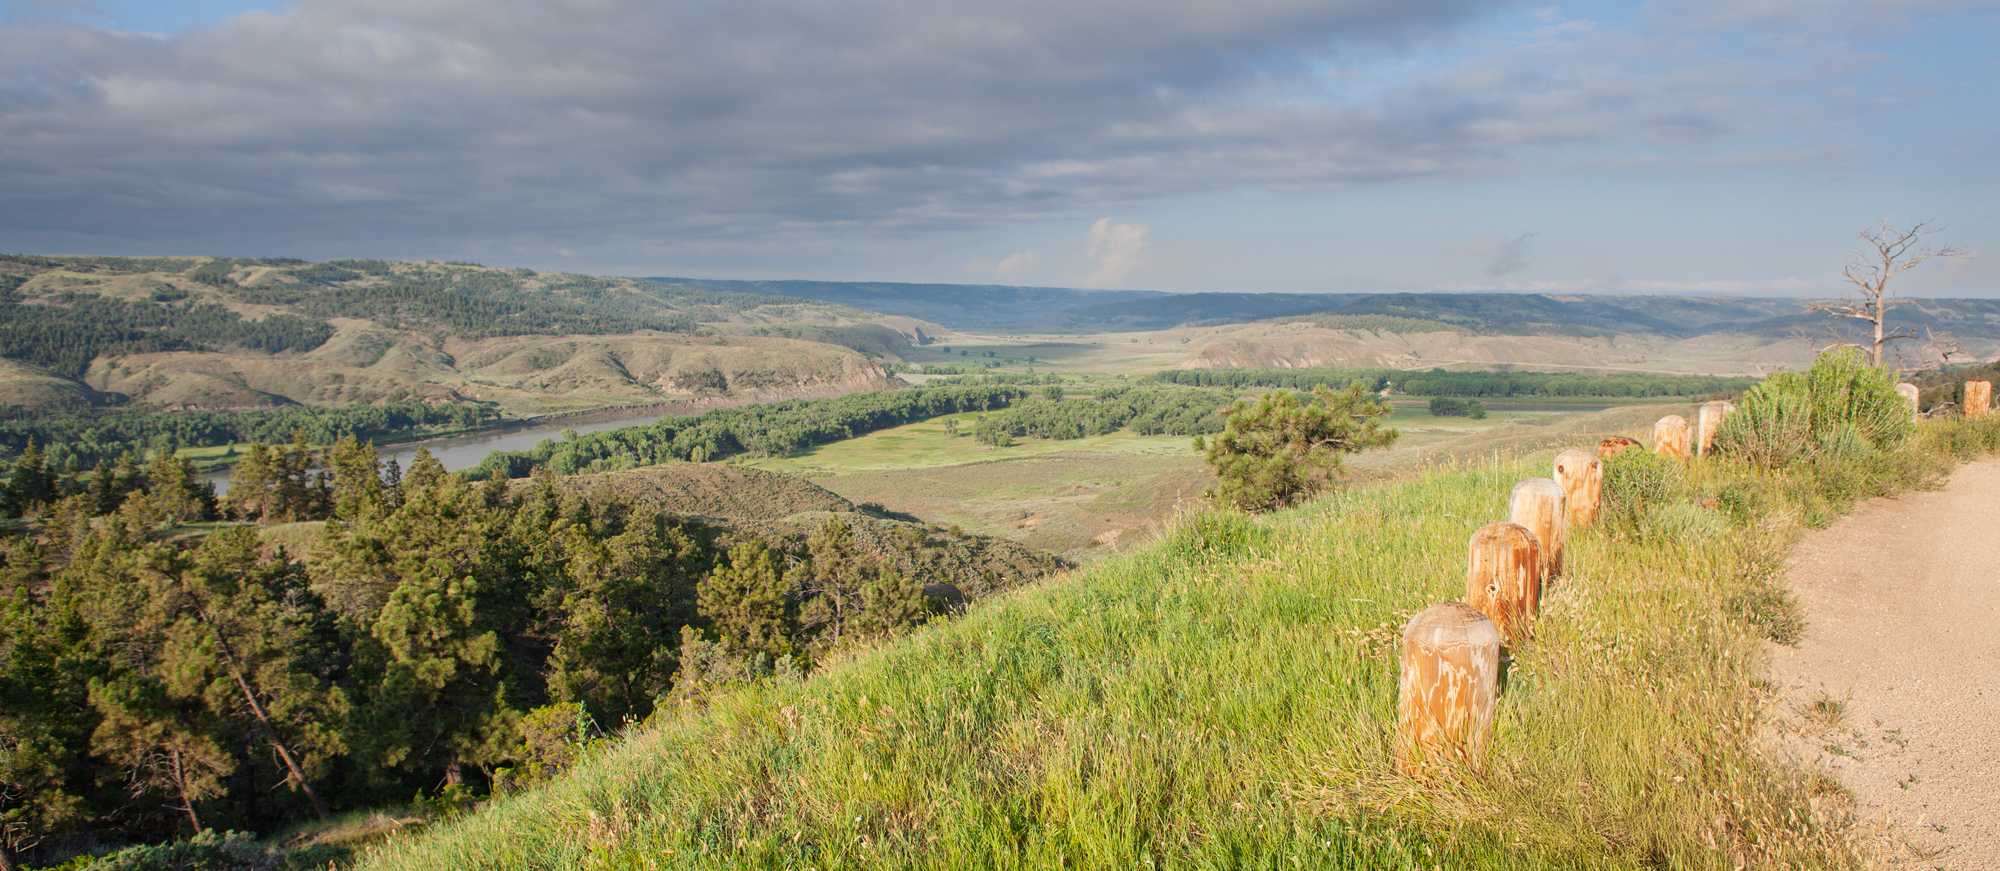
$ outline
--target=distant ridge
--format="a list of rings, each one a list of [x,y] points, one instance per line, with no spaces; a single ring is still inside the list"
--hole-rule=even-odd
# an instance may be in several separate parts
[[[764,294],[836,303],[883,314],[905,316],[960,329],[1003,329],[1027,333],[1139,332],[1273,320],[1303,320],[1334,328],[1385,329],[1400,332],[1439,330],[1489,335],[1653,335],[1675,340],[1728,332],[1774,339],[1825,332],[1830,323],[1824,315],[1803,312],[1799,299],[1701,296],[1585,295],[1518,293],[1177,293],[979,285],[795,281],[742,281],[654,278],[648,280],[707,291]],[[1974,340],[2000,339],[2000,300],[1904,298],[1892,317],[1898,326]]]
[[[643,280],[713,292],[760,294],[834,303],[870,311],[896,314],[959,329],[1026,329],[1047,316],[1073,309],[1175,296],[1161,291],[1101,290],[1018,286],[788,280],[755,281],[650,277]]]

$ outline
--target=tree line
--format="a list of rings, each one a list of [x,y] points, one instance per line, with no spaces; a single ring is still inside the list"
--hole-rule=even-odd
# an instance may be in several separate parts
[[[1421,372],[1389,369],[1304,368],[1298,369],[1247,369],[1171,370],[1147,376],[1150,381],[1196,386],[1284,388],[1305,391],[1322,386],[1341,388],[1357,380],[1378,392],[1383,390],[1415,396],[1446,396],[1466,398],[1539,397],[1584,398],[1636,398],[1696,396],[1741,391],[1759,382],[1758,378],[1735,376],[1670,375],[1643,373],[1588,374],[1525,372],[1454,372],[1436,369]]]
[[[17,456],[32,442],[38,444],[52,467],[86,467],[130,453],[142,456],[154,451],[260,442],[281,442],[302,431],[313,444],[327,445],[348,433],[369,441],[405,440],[429,431],[469,429],[491,424],[500,414],[493,406],[474,403],[425,404],[416,401],[333,408],[290,407],[274,409],[156,413],[123,409],[0,420],[0,451]]]
[[[1112,433],[1128,427],[1137,435],[1190,435],[1220,433],[1224,426],[1223,412],[1235,398],[1231,391],[1208,389],[1119,387],[1088,397],[1067,397],[1061,385],[1046,386],[1040,395],[1020,400],[1003,411],[982,416],[974,423],[971,435],[981,443],[1002,448],[1021,436],[1065,440]]]
[[[1027,394],[1024,389],[1010,385],[972,382],[928,385],[908,389],[851,394],[840,397],[792,400],[709,411],[697,416],[668,417],[653,424],[587,434],[568,441],[545,440],[527,451],[491,453],[477,470],[480,474],[496,469],[510,477],[522,477],[541,467],[561,475],[629,469],[676,460],[705,462],[742,454],[782,456],[810,447],[946,414],[1002,408]]]
[[[610,731],[738,677],[803,672],[837,650],[899,632],[938,613],[919,576],[897,566],[928,565],[940,548],[965,548],[957,533],[912,525],[885,532],[842,514],[806,532],[742,533],[667,513],[611,493],[565,489],[545,467],[524,483],[453,475],[423,452],[403,471],[378,462],[372,446],[349,437],[321,452],[304,443],[257,447],[220,501],[185,462],[160,453],[63,482],[26,455],[16,462],[5,489],[10,509],[31,519],[0,538],[0,859],[47,861],[97,845],[152,841],[230,826],[268,832],[291,821],[436,794],[473,794],[548,773],[549,730]],[[324,518],[302,555],[272,543],[262,523]],[[186,524],[221,517],[249,520],[191,536]]]
[[[92,360],[104,355],[211,350],[227,345],[271,353],[312,350],[332,336],[333,328],[324,321],[277,313],[252,321],[217,304],[117,300],[90,293],[69,292],[44,298],[39,304],[27,304],[10,289],[0,295],[0,356],[38,365],[70,377],[82,377]]]

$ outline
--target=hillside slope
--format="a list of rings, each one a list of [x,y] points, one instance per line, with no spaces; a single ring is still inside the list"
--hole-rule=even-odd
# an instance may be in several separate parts
[[[1837,787],[1770,759],[1756,731],[1767,704],[1756,663],[1763,644],[1787,631],[1787,596],[1774,585],[1797,517],[1825,518],[1866,494],[1917,485],[2000,430],[1938,423],[1898,453],[1822,475],[1803,468],[1779,477],[1717,459],[1671,468],[1641,452],[1619,463],[1606,520],[1571,537],[1564,576],[1548,585],[1533,641],[1513,647],[1490,764],[1476,772],[1446,767],[1424,780],[1392,771],[1400,628],[1415,610],[1463,595],[1466,536],[1504,515],[1511,485],[1548,472],[1549,452],[1331,497],[1268,518],[1216,513],[1186,516],[1159,544],[997,599],[801,680],[754,683],[653,722],[595,754],[567,776],[363,857],[370,869],[645,867],[649,868],[1280,867],[1616,868],[1859,867],[1864,859]]]
[[[601,278],[457,264],[180,258],[73,258],[4,256],[0,269],[0,402],[27,412],[131,402],[162,408],[252,408],[288,404],[323,406],[405,400],[491,402],[516,415],[730,397],[744,401],[827,395],[897,386],[882,367],[936,325],[807,300],[692,290],[631,279]]]
[[[1066,567],[1061,557],[1004,537],[973,534],[906,515],[865,509],[796,475],[714,463],[675,463],[629,470],[561,478],[563,486],[585,493],[608,491],[634,503],[650,505],[673,514],[700,517],[739,534],[754,533],[777,543],[802,546],[805,539],[828,519],[840,518],[852,525],[857,546],[874,557],[892,564],[907,576],[923,578],[929,593],[959,604],[968,596],[985,596]],[[534,486],[525,479],[516,482],[517,487]]]

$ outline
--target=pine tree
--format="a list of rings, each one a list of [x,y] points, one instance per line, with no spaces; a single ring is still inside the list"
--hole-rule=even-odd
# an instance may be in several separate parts
[[[793,622],[789,614],[791,588],[780,565],[779,554],[757,537],[731,548],[725,564],[719,565],[700,584],[698,597],[700,613],[727,649],[738,654],[778,657],[790,654]]]
[[[232,469],[229,489],[222,499],[230,515],[241,520],[273,520],[274,493],[279,470],[274,465],[270,447],[261,443],[253,443]]]
[[[1302,406],[1291,392],[1268,392],[1254,405],[1239,401],[1232,408],[1223,433],[1206,442],[1198,436],[1195,443],[1220,480],[1211,493],[1220,499],[1251,511],[1285,507],[1314,494],[1342,470],[1342,455],[1393,443],[1397,431],[1381,427],[1379,419],[1391,411],[1386,403],[1371,399],[1359,381],[1339,393],[1322,386],[1315,389],[1313,404]]]
[[[373,442],[362,442],[350,434],[337,441],[327,454],[327,466],[332,475],[332,515],[346,521],[382,510],[387,506],[381,474],[381,464]]]
[[[53,480],[46,466],[42,451],[31,436],[12,468],[5,496],[5,506],[7,517],[27,516],[52,500],[54,495],[52,491]]]
[[[622,520],[623,531],[607,537],[608,528],[594,531],[580,524],[567,527],[567,590],[557,610],[556,649],[550,661],[549,690],[556,701],[582,701],[608,723],[649,713],[654,699],[667,690],[674,671],[679,628],[695,620],[696,584],[707,568],[701,557],[705,550],[679,523],[656,511],[643,511]]]
[[[836,518],[826,521],[808,542],[810,559],[794,570],[795,583],[805,598],[799,620],[801,627],[813,635],[813,644],[822,652],[838,648],[849,639],[851,625],[863,607],[863,587],[872,580],[876,569],[873,559],[861,551],[855,541],[852,527],[846,520]]]

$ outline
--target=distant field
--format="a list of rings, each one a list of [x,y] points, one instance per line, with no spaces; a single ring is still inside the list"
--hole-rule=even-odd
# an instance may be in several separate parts
[[[1087,562],[1148,538],[1181,506],[1196,500],[1214,480],[1186,436],[1136,436],[1126,432],[1074,440],[1024,439],[1007,448],[991,450],[966,435],[978,413],[957,414],[961,436],[947,438],[942,417],[823,446],[789,458],[746,462],[752,467],[799,474],[853,502],[876,502],[888,509],[985,534],[1001,535]],[[1679,406],[1628,406],[1609,409],[1490,409],[1486,420],[1431,416],[1421,403],[1398,404],[1388,421],[1403,433],[1394,449],[1351,457],[1351,484],[1396,478],[1415,468],[1498,452],[1531,449],[1588,436],[1648,429],[1653,420]]]

